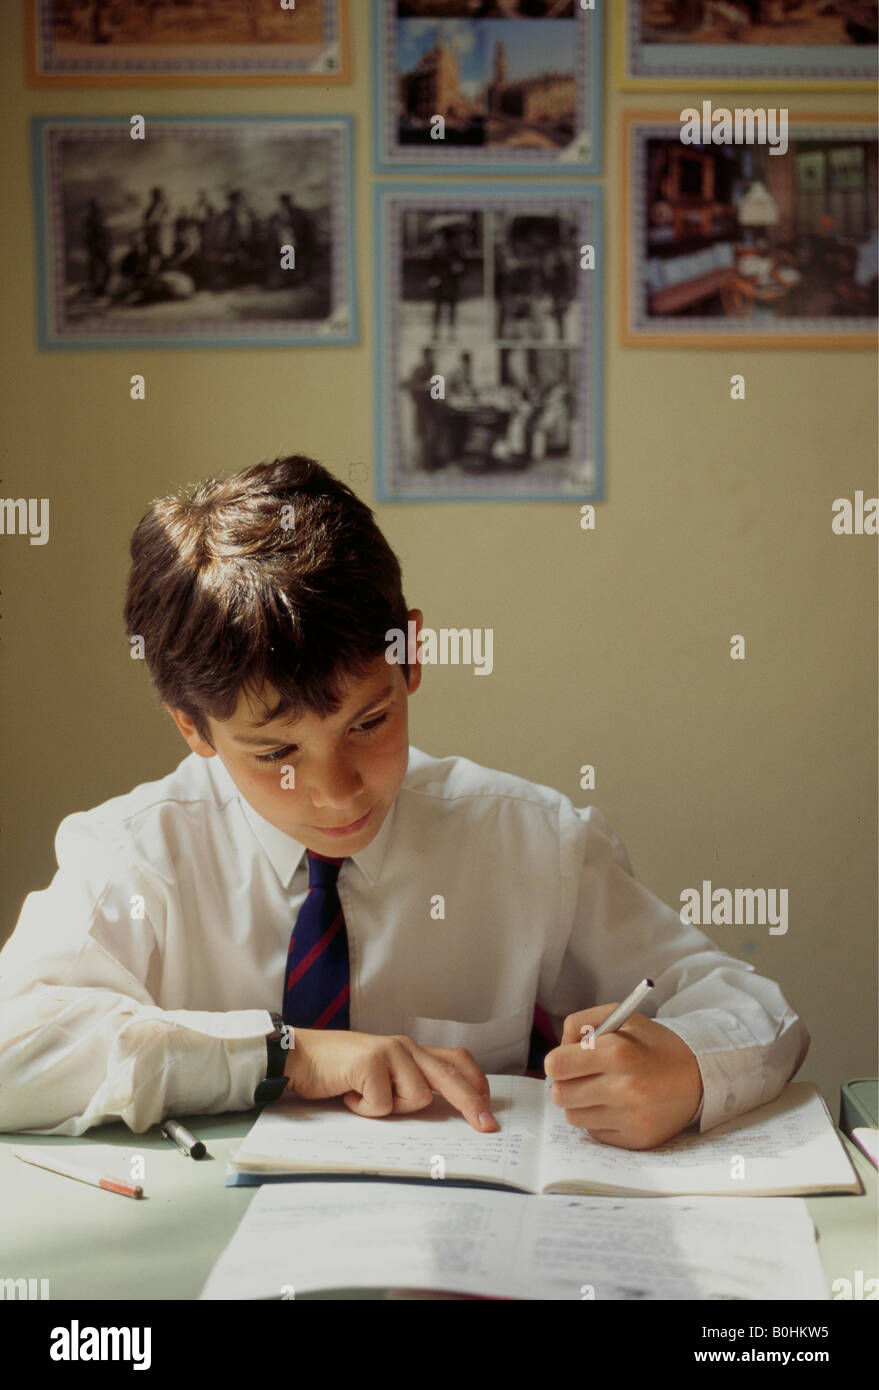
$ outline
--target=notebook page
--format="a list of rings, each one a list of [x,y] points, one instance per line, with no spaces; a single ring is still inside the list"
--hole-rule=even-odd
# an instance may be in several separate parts
[[[540,1169],[542,1192],[564,1183],[564,1190],[611,1191],[662,1195],[725,1194],[732,1196],[848,1189],[857,1192],[862,1189],[817,1089],[810,1083],[790,1083],[776,1100],[700,1135],[690,1130],[654,1150],[632,1151],[601,1144],[568,1124],[547,1090],[543,1153]]]
[[[525,1235],[531,1243],[534,1282],[541,1298],[654,1300],[826,1299],[828,1294],[812,1223],[802,1198],[668,1197],[660,1202],[654,1198],[566,1197],[555,1195],[526,1200],[535,1213]]]
[[[402,1282],[460,1292],[495,1292],[498,1279],[515,1266],[520,1248],[519,1230],[529,1199],[521,1195],[452,1187],[388,1186],[369,1182],[333,1183],[312,1182],[261,1186],[200,1294],[200,1299],[253,1299],[290,1298],[305,1292],[348,1287],[386,1287]],[[508,1205],[499,1206],[492,1200],[499,1197]]]
[[[290,1298],[330,1288],[403,1286],[514,1298],[570,1299],[827,1298],[826,1287],[816,1252],[813,1228],[801,1200],[673,1198],[659,1204],[653,1199],[528,1197],[517,1194],[443,1186],[386,1188],[374,1183],[315,1183],[261,1187],[205,1284],[200,1299]]]
[[[396,1174],[427,1179],[436,1176],[506,1182],[526,1190],[535,1190],[543,1110],[543,1086],[538,1080],[508,1075],[491,1076],[492,1109],[502,1129],[488,1134],[476,1132],[446,1100],[437,1095],[430,1106],[413,1114],[368,1118],[356,1115],[340,1100],[283,1099],[265,1108],[232,1158],[236,1171]]]

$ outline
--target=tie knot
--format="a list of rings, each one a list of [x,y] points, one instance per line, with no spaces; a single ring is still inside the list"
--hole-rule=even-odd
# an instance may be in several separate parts
[[[341,864],[343,863],[344,857],[334,858],[318,854],[310,850],[307,850],[310,889],[317,886],[324,887],[333,886],[337,880]]]

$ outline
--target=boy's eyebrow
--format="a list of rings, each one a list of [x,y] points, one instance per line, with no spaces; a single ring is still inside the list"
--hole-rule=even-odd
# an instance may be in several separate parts
[[[372,708],[383,701],[392,694],[394,689],[393,684],[389,684],[382,690],[378,692],[355,713],[350,718],[349,722],[354,722]],[[241,743],[269,746],[276,745],[283,742],[282,737],[236,735],[235,741]]]

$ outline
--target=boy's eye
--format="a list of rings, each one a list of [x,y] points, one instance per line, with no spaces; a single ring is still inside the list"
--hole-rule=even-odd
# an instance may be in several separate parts
[[[386,721],[388,717],[387,710],[381,714],[373,718],[353,727],[367,736]]]
[[[352,727],[363,736],[368,737],[388,719],[388,712],[386,711],[377,716]],[[296,745],[289,745],[266,754],[254,755],[258,762],[269,764],[281,761],[295,750]]]
[[[281,760],[292,752],[293,746],[291,745],[284,748],[273,751],[267,754],[259,755],[255,755],[257,761],[264,763],[270,763]]]

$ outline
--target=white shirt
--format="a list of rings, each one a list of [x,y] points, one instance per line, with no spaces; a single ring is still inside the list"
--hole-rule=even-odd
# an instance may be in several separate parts
[[[646,975],[656,983],[640,1011],[675,1031],[696,1054],[705,1090],[696,1120],[702,1131],[775,1097],[806,1056],[808,1033],[775,984],[724,952],[634,880],[625,849],[595,807],[579,810],[559,792],[454,756],[437,760],[411,747],[407,775],[373,842],[343,862],[337,882],[350,946],[350,1028],[372,1034],[405,1034],[424,1046],[465,1046],[487,1072],[525,1072],[535,1000],[551,1015],[558,1039],[567,1013],[620,1000]],[[291,931],[309,884],[304,846],[263,819],[242,798],[218,756],[206,760],[192,753],[169,775],[62,821],[56,839],[58,871],[48,889],[29,894],[0,962],[0,1130],[78,1135],[96,1125],[121,1119],[137,1134],[169,1115],[248,1110],[265,1071],[270,1010],[282,1010],[284,973]]]

